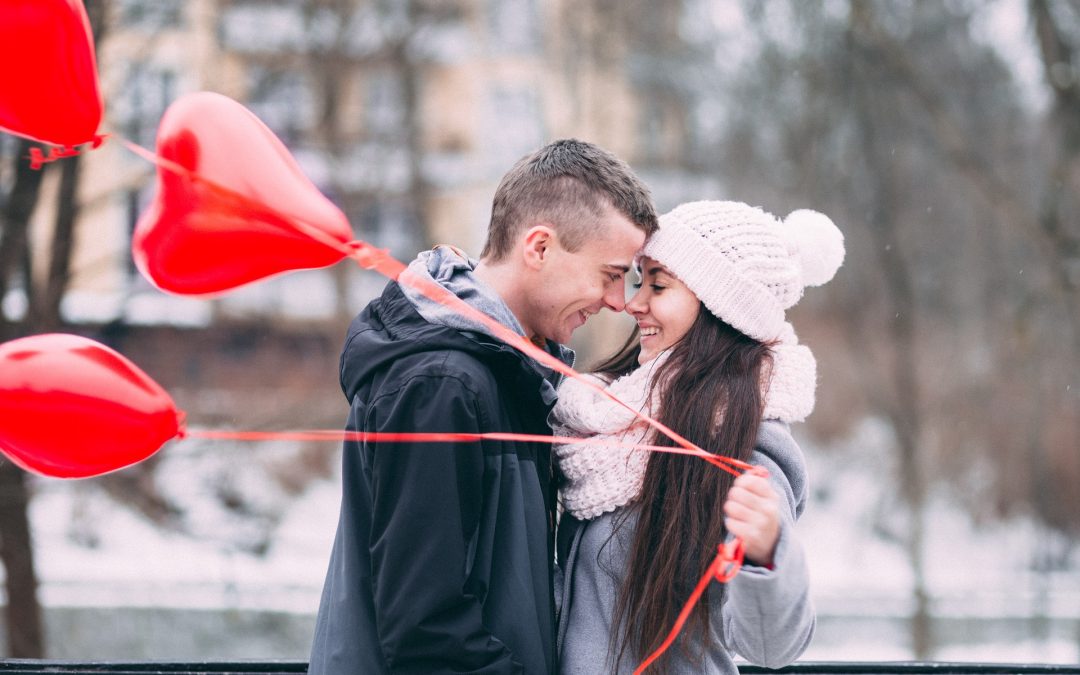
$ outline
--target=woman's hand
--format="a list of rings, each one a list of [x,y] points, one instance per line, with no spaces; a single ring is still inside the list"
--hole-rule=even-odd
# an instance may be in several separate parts
[[[779,497],[763,472],[750,471],[736,478],[724,504],[725,524],[729,533],[743,539],[745,546],[745,558],[757,566],[772,567],[774,554],[780,531]]]

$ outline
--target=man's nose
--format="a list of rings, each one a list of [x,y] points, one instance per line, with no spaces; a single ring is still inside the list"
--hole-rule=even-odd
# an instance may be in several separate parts
[[[617,283],[610,284],[603,297],[603,304],[614,312],[621,312],[626,304],[625,299],[625,280],[621,280]]]

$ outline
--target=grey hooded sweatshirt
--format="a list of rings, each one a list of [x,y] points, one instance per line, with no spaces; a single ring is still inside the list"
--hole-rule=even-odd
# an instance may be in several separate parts
[[[781,500],[781,532],[771,569],[746,564],[729,584],[725,595],[714,581],[700,601],[708,604],[711,640],[704,650],[704,662],[693,663],[680,652],[680,638],[670,647],[672,673],[713,673],[736,675],[735,654],[756,665],[779,669],[795,660],[809,646],[817,620],[808,594],[808,573],[802,548],[792,529],[802,511],[808,494],[804,456],[784,423],[767,420],[760,429],[751,463],[765,468]],[[573,536],[566,541],[567,551],[562,551],[565,574],[561,584],[561,603],[557,639],[560,658],[559,673],[570,675],[630,674],[638,665],[636,660],[628,656],[616,665],[609,646],[617,597],[636,520],[632,504],[588,521],[576,521],[565,516],[559,528],[576,526]],[[613,652],[618,654],[621,644]]]

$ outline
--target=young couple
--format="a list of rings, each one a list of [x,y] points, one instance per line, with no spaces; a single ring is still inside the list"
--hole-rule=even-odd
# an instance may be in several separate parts
[[[808,287],[831,279],[843,258],[842,236],[826,217],[806,210],[781,222],[759,209],[735,202],[693,202],[657,218],[648,190],[622,161],[592,144],[564,139],[518,161],[497,188],[486,245],[478,262],[447,246],[421,254],[407,273],[432,280],[570,365],[574,354],[565,346],[574,330],[603,308],[628,312],[639,325],[624,348],[591,375],[618,398],[662,422],[706,450],[765,468],[735,478],[698,458],[617,447],[599,441],[671,445],[628,411],[577,381],[562,378],[491,335],[485,328],[395,281],[352,322],[341,359],[341,384],[351,406],[347,429],[382,432],[510,432],[580,437],[570,446],[514,441],[385,444],[345,442],[340,519],[317,620],[309,673],[316,675],[399,673],[629,673],[663,641],[720,543],[735,535],[745,541],[745,567],[728,585],[711,584],[674,645],[649,672],[735,673],[734,656],[772,667],[786,665],[805,650],[814,628],[805,561],[793,528],[807,494],[805,462],[787,427],[810,413],[814,400],[815,362],[783,316]],[[625,279],[633,273],[641,288],[626,302]]]

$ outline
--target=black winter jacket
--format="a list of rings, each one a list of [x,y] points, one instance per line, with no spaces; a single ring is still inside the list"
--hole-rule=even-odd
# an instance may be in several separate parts
[[[548,443],[487,442],[343,444],[343,498],[338,526],[316,624],[309,674],[316,675],[403,673],[554,673],[554,598],[552,593],[554,493]],[[341,361],[341,385],[351,404],[348,429],[371,431],[520,432],[548,435],[550,372],[503,343],[477,333],[464,333],[424,321],[396,284],[392,284],[351,323]]]

